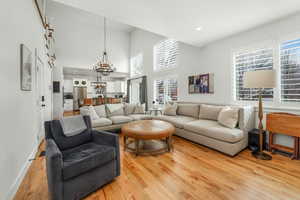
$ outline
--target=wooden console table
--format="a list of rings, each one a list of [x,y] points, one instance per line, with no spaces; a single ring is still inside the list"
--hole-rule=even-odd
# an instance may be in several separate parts
[[[268,132],[269,130],[269,151],[273,152],[275,149],[287,152],[292,153],[292,159],[299,159],[299,148],[300,126],[300,116],[298,115],[291,114],[287,113],[269,113],[271,114],[267,114],[267,126],[266,128]],[[274,144],[274,134],[281,134],[288,135],[294,137],[294,148],[288,147],[282,145],[276,144]]]

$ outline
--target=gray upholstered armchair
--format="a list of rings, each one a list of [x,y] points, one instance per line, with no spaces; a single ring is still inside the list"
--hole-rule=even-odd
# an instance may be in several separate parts
[[[63,129],[59,120],[56,120],[45,122],[46,140],[46,162],[48,185],[50,198],[53,200],[73,200],[81,199],[105,184],[111,181],[116,177],[120,175],[120,164],[119,143],[118,136],[114,134],[102,131],[100,132],[92,130],[90,118],[87,116],[83,116],[87,129],[76,135],[68,137],[64,135]]]

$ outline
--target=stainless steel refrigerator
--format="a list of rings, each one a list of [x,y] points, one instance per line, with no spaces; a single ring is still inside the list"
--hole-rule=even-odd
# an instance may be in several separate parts
[[[74,110],[79,110],[80,105],[83,105],[84,103],[84,99],[88,98],[87,97],[87,87],[75,87],[77,86],[73,87],[73,99],[74,101],[73,106]]]

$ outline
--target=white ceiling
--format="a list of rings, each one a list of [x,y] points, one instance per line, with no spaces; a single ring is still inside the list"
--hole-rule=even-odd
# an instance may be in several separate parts
[[[300,10],[300,0],[126,0],[54,0],[72,6],[100,15],[106,16],[111,19],[159,34],[164,36],[171,37],[180,41],[199,46],[203,45],[215,40],[223,38],[278,19],[292,14]],[[194,30],[199,26],[203,27],[201,31]]]
[[[48,13],[48,17],[50,17],[50,21],[51,22],[52,21],[59,20],[59,18],[63,18],[72,19],[74,23],[82,23],[91,25],[100,28],[98,29],[103,29],[104,17],[98,14],[96,14],[72,7],[53,1],[48,1],[47,8],[48,11],[50,10],[50,15]],[[107,26],[109,30],[122,31],[129,32],[134,31],[135,27],[122,23],[118,22],[114,20],[107,19]],[[55,13],[59,13],[59,16],[52,16],[51,14],[52,14],[55,9]],[[59,17],[58,19],[55,17]]]

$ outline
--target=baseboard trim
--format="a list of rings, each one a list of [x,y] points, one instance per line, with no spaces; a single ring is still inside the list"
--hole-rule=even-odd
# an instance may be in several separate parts
[[[30,154],[22,168],[14,182],[11,186],[7,194],[5,199],[8,200],[12,200],[17,192],[19,187],[25,176],[32,162],[31,159],[34,159],[36,154],[38,151],[38,146],[36,146],[32,152]]]

